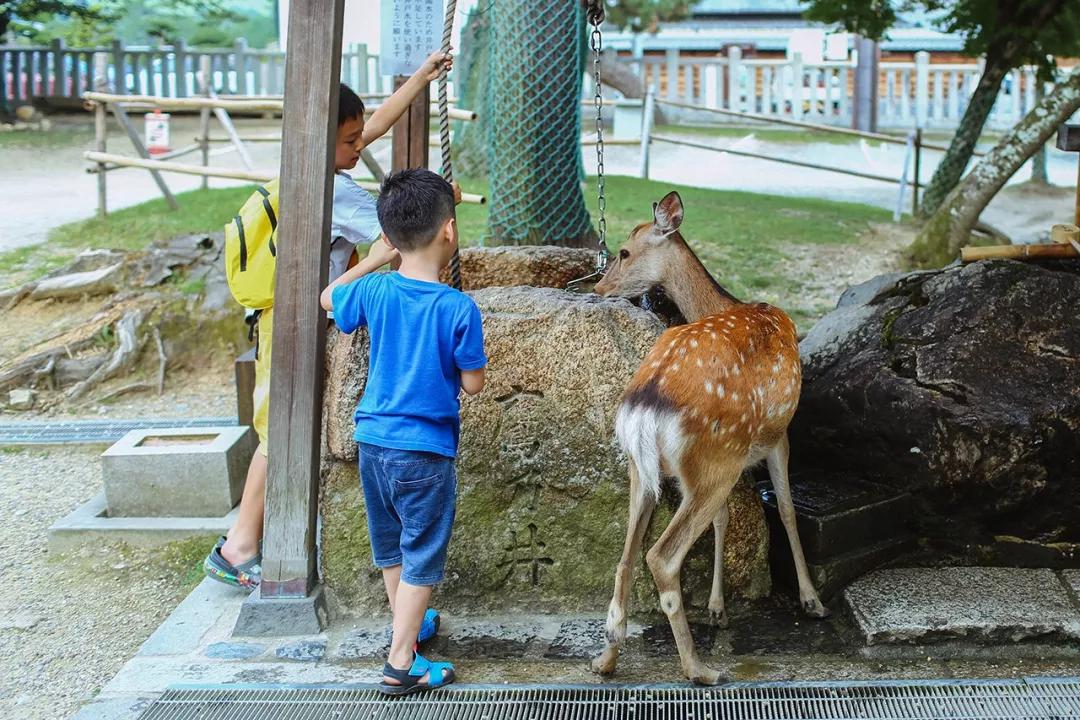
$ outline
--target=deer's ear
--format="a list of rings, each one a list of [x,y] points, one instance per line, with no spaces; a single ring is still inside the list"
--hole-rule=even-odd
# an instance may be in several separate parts
[[[671,191],[658,203],[654,203],[654,222],[657,228],[665,233],[673,232],[679,228],[683,220],[683,205],[680,197],[677,192]]]

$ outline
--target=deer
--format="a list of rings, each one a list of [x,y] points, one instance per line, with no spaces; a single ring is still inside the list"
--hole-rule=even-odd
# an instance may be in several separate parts
[[[630,510],[624,549],[615,573],[615,586],[606,621],[606,646],[591,668],[603,676],[614,672],[625,637],[633,566],[661,490],[662,477],[675,477],[682,495],[678,509],[645,558],[672,630],[684,673],[694,684],[713,685],[721,683],[721,674],[701,661],[696,653],[683,604],[679,573],[690,547],[712,525],[716,537],[713,577],[708,610],[715,623],[727,626],[722,580],[724,535],[729,521],[727,499],[745,470],[765,459],[796,567],[801,607],[808,616],[821,619],[829,614],[811,582],[798,534],[788,475],[789,446],[786,432],[797,406],[802,384],[796,326],[782,310],[764,303],[741,303],[715,280],[680,234],[685,209],[678,192],[671,192],[653,206],[653,221],[636,226],[594,290],[601,295],[636,299],[659,285],[688,322],[668,329],[656,341],[626,387],[616,413],[614,434],[629,460]]]

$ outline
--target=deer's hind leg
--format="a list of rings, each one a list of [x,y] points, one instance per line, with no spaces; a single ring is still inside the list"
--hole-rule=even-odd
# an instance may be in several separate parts
[[[713,521],[714,541],[714,552],[713,579],[708,607],[713,624],[724,629],[728,626],[728,616],[726,612],[723,590],[723,551],[725,535],[729,519],[729,511],[727,502],[724,502]]]
[[[805,613],[812,617],[821,618],[828,617],[830,612],[820,599],[810,579],[796,524],[796,517],[793,504],[788,473],[789,444],[786,432],[781,440],[769,451],[766,461],[773,488],[776,494],[779,513],[788,538],[796,570],[799,588],[800,602]]]
[[[707,666],[698,658],[685,613],[681,588],[680,573],[685,557],[694,543],[717,517],[721,507],[725,507],[730,492],[740,477],[741,464],[710,468],[704,463],[698,461],[693,469],[688,468],[688,476],[705,482],[683,482],[684,494],[682,503],[658,541],[649,551],[646,558],[659,592],[661,608],[668,617],[679,653],[683,671],[691,681],[698,684],[713,685],[722,681],[719,672]],[[703,470],[711,473],[712,477],[702,478]]]
[[[630,460],[630,507],[626,538],[623,553],[616,570],[615,586],[606,621],[606,645],[600,656],[591,661],[593,671],[602,674],[611,674],[615,670],[621,646],[626,637],[627,613],[635,559],[640,550],[644,535],[657,500],[650,494],[643,492],[635,463]]]

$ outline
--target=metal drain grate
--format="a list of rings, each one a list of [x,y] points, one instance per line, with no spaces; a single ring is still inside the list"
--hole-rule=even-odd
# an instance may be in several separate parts
[[[131,430],[154,428],[189,428],[223,426],[235,426],[238,420],[234,417],[210,417],[206,418],[168,418],[79,420],[44,422],[0,423],[0,445],[49,445],[83,443],[94,444],[116,442]]]
[[[372,686],[338,687],[211,687],[171,689],[144,711],[139,720],[354,720],[414,719],[439,720],[737,720],[876,718],[1013,720],[1020,718],[1064,719],[1080,717],[1080,679],[1015,681],[943,681],[878,683],[786,683],[733,685],[712,689],[682,687],[456,686],[443,691],[394,700],[384,699]]]

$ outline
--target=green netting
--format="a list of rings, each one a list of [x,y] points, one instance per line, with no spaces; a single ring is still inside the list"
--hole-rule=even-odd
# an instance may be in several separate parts
[[[580,185],[584,177],[580,146],[580,109],[585,21],[583,3],[573,0],[496,0],[490,6],[484,99],[481,110],[486,119],[487,163],[491,188],[489,226],[494,243],[582,245],[594,238]]]

